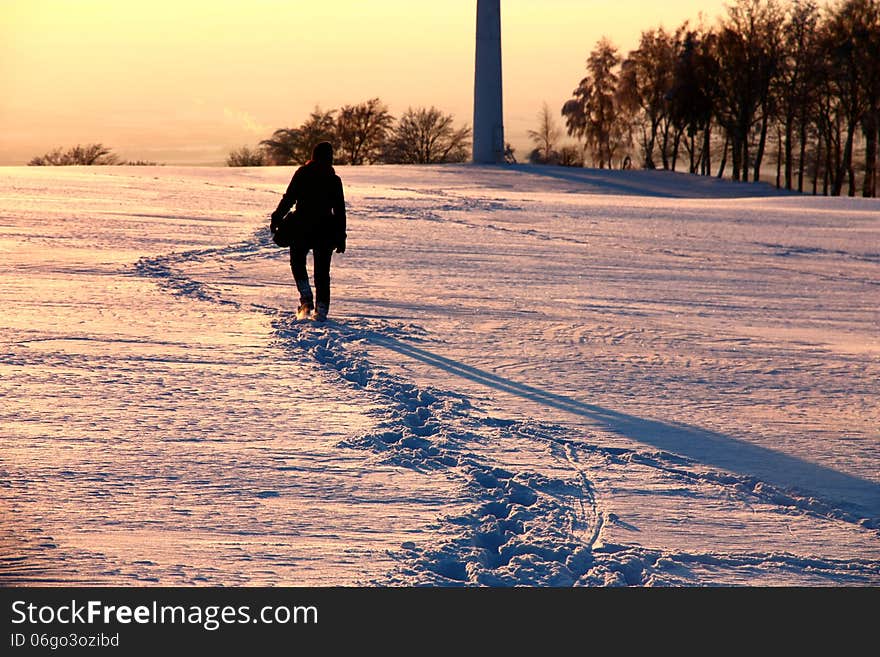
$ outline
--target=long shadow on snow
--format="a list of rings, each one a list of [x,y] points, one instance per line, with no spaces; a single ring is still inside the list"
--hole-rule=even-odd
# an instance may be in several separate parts
[[[787,196],[798,194],[785,190],[778,190],[766,183],[748,183],[718,179],[713,176],[699,176],[678,172],[655,170],[620,170],[580,168],[540,165],[517,164],[508,166],[517,172],[561,180],[582,186],[585,192],[661,198],[681,198],[706,199]]]
[[[450,373],[492,388],[595,421],[616,434],[683,456],[700,463],[762,480],[777,486],[815,495],[839,508],[870,519],[880,518],[880,485],[873,482],[716,432],[684,424],[670,423],[638,417],[580,401],[511,380],[439,355],[388,336],[370,331],[370,340],[378,345]]]

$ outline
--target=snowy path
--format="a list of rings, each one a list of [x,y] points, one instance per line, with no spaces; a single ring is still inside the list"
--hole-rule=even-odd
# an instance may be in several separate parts
[[[95,185],[91,173],[66,174],[58,191],[45,190],[39,172],[26,171],[13,179],[18,203],[12,228],[5,220],[3,279],[4,312],[4,355],[0,365],[2,484],[2,553],[0,580],[10,583],[175,584],[351,584],[386,573],[395,563],[387,553],[448,508],[449,487],[388,468],[365,469],[362,455],[335,447],[340,439],[373,426],[370,403],[346,390],[314,380],[314,373],[273,345],[270,321],[262,314],[207,302],[195,286],[176,298],[156,288],[156,272],[138,272],[134,265],[141,253],[212,241],[219,245],[241,230],[238,210],[227,210],[195,240],[190,234],[192,183],[168,179],[155,189],[136,190],[139,213],[173,215],[175,205],[183,208],[179,217],[159,222],[115,212],[111,221],[101,206],[113,198],[130,202],[131,178],[112,175]],[[42,237],[47,227],[60,227],[51,239]]]
[[[4,304],[16,311],[3,322],[2,411],[3,545],[10,545],[0,579],[16,584],[39,581],[330,584],[839,584],[880,582],[880,439],[878,428],[880,216],[876,202],[785,197],[735,198],[756,188],[649,172],[374,167],[342,170],[352,216],[349,253],[335,259],[333,321],[324,326],[296,323],[284,253],[267,242],[261,225],[290,172],[282,170],[165,170],[45,173],[12,168],[4,178]],[[35,261],[33,247],[50,242],[33,230],[61,224],[63,248]]]

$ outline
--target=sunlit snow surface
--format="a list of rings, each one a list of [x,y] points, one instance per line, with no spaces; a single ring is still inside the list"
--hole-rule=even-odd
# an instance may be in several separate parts
[[[0,267],[3,353],[0,368],[0,584],[227,585],[880,585],[880,201],[776,195],[771,188],[658,172],[450,166],[340,168],[349,206],[349,249],[334,258],[331,321],[322,325],[294,320],[296,300],[285,251],[269,242],[265,223],[289,180],[291,169],[124,167],[0,169]]]

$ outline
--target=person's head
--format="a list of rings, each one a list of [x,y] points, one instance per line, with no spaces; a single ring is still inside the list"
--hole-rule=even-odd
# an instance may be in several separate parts
[[[332,164],[333,160],[333,148],[331,143],[323,140],[314,147],[312,155],[312,160],[327,164]]]

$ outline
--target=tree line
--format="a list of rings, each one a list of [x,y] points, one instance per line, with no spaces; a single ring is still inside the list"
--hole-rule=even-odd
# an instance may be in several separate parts
[[[729,165],[731,179],[758,181],[768,159],[775,164],[776,186],[831,195],[877,196],[877,147],[880,124],[880,0],[840,0],[821,10],[815,0],[735,0],[714,26],[685,24],[670,32],[660,27],[643,31],[637,48],[622,57],[613,43],[603,37],[588,56],[585,75],[561,109],[568,135],[577,139],[585,155],[601,168],[623,162],[631,153],[643,167],[675,170],[680,160],[690,173],[723,177]]]
[[[363,102],[327,111],[317,106],[302,124],[294,128],[279,128],[253,148],[245,146],[228,154],[227,166],[251,166],[304,164],[311,156],[313,146],[322,141],[331,141],[334,145],[334,162],[345,165],[358,165],[378,163],[401,164],[428,164],[466,161],[470,158],[471,130],[469,126],[455,127],[453,115],[445,113],[435,107],[408,108],[398,119],[391,115],[386,105],[377,97]]]
[[[28,163],[29,166],[71,166],[126,165],[147,166],[156,165],[156,162],[141,160],[125,161],[113,152],[111,148],[99,143],[90,143],[88,144],[79,144],[65,149],[60,147],[54,149],[42,155],[33,157]]]

